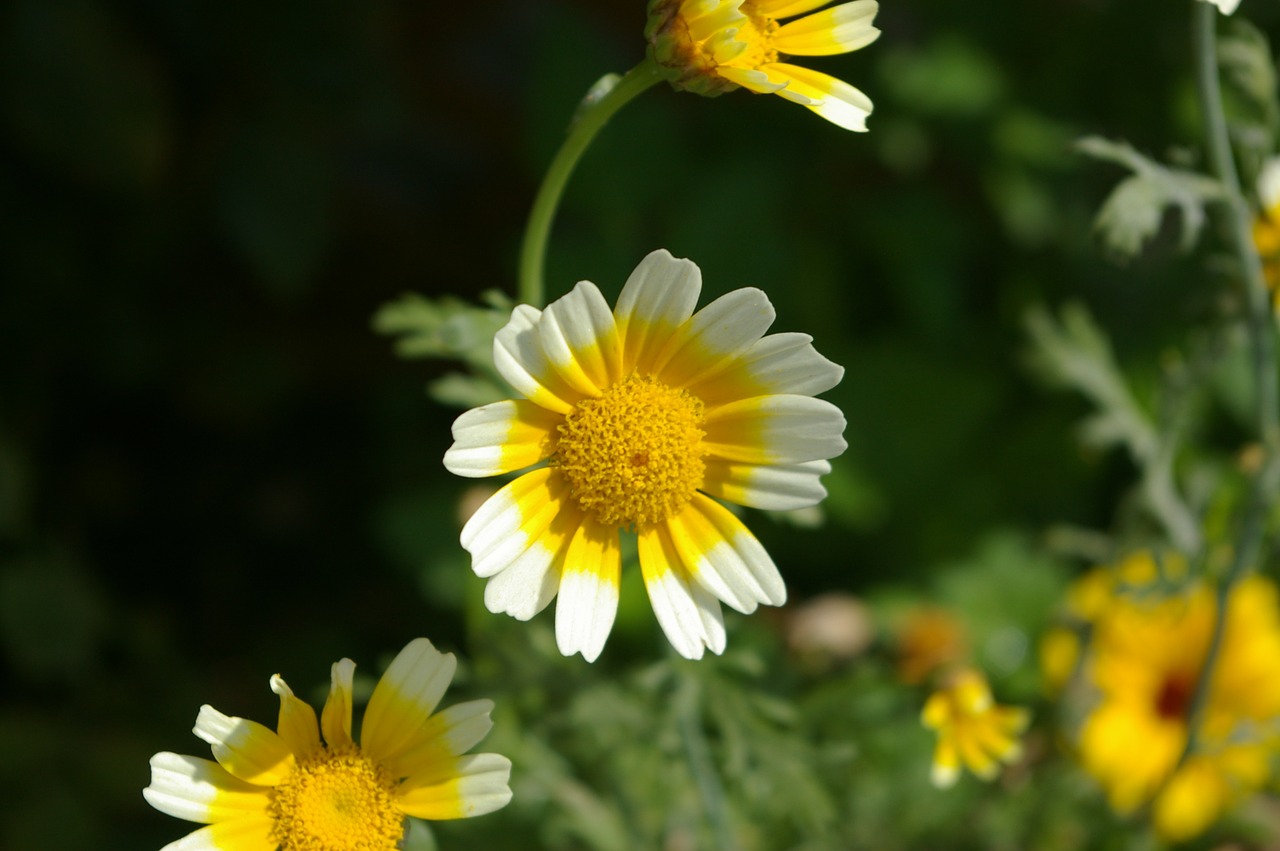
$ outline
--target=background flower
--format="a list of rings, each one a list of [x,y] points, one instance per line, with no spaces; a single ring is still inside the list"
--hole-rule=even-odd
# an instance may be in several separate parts
[[[1199,581],[1178,591],[1155,583],[1154,575],[1146,586],[1112,582],[1110,598],[1093,608],[1092,635],[1082,673],[1097,693],[1096,705],[1090,710],[1078,735],[1083,766],[1101,782],[1113,807],[1124,815],[1152,803],[1156,828],[1169,839],[1182,840],[1201,833],[1227,809],[1261,787],[1275,753],[1277,725],[1280,721],[1280,618],[1274,584],[1258,576],[1244,581],[1230,594],[1225,631],[1204,703],[1195,749],[1184,763],[1190,719],[1215,619],[1214,591]],[[1149,554],[1139,554],[1132,562],[1152,564]]]

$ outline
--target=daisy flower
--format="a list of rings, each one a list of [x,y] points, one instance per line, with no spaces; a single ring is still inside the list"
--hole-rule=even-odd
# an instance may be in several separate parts
[[[924,726],[937,732],[938,740],[931,768],[931,782],[939,788],[949,787],[958,780],[962,765],[984,780],[993,779],[999,772],[1001,763],[1013,763],[1022,753],[1019,737],[1028,725],[1031,716],[1025,708],[1000,706],[995,703],[985,677],[975,669],[963,669],[952,675],[944,687],[930,695],[922,711],[921,720]]]
[[[816,353],[807,334],[764,335],[775,316],[766,294],[752,287],[731,292],[694,313],[701,285],[699,267],[659,249],[646,257],[628,279],[612,313],[597,286],[586,281],[542,311],[521,304],[494,340],[495,366],[522,397],[469,410],[457,419],[444,465],[458,476],[487,477],[533,467],[490,497],[465,525],[460,536],[478,575],[487,578],[486,607],[526,621],[557,597],[556,636],[561,653],[597,659],[613,624],[618,601],[622,530],[635,531],[641,571],[658,622],[678,652],[691,660],[725,648],[725,632],[719,601],[748,614],[760,604],[782,605],[787,594],[771,557],[740,520],[717,500],[783,511],[814,505],[826,495],[818,477],[830,471],[828,460],[844,451],[844,417],[834,405],[812,397],[838,384],[844,370]]]
[[[772,93],[802,105],[844,129],[864,131],[873,104],[860,90],[831,76],[783,61],[789,56],[824,56],[851,52],[872,43],[881,32],[871,24],[878,9],[876,0],[855,0],[815,12],[831,0],[651,0],[646,31],[652,59],[668,72],[672,86],[710,96],[741,87],[756,93]]]
[[[175,817],[208,825],[166,846],[169,851],[395,851],[405,835],[406,816],[437,820],[469,817],[495,811],[510,801],[510,760],[494,753],[463,755],[489,732],[492,701],[471,701],[432,715],[455,671],[455,656],[438,652],[426,638],[418,638],[401,650],[375,687],[364,714],[359,745],[352,738],[352,661],[346,658],[333,665],[331,688],[318,724],[313,708],[295,696],[279,675],[271,677],[270,688],[281,698],[277,731],[250,720],[227,716],[207,705],[201,707],[193,732],[210,745],[216,761],[164,752],[151,758],[152,780],[142,794],[153,807]]]

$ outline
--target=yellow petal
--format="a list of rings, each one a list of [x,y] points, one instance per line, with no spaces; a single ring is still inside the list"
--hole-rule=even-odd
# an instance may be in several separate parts
[[[270,689],[280,697],[280,706],[277,729],[278,734],[289,747],[298,759],[305,758],[316,752],[321,746],[318,723],[314,709],[308,704],[297,698],[279,674],[271,676]]]
[[[321,714],[321,725],[326,743],[332,748],[353,744],[351,736],[353,703],[352,690],[352,681],[355,664],[352,660],[344,658],[331,667],[331,688]]]
[[[234,776],[253,784],[273,786],[283,781],[294,766],[294,756],[286,742],[273,731],[259,723],[246,719],[227,716],[207,704],[200,709],[194,731],[197,736],[210,744],[216,760]]]
[[[854,0],[787,23],[774,34],[773,43],[777,50],[785,54],[803,56],[819,56],[841,54],[859,49],[875,41],[881,32],[872,25],[878,6],[875,0]]]
[[[370,759],[381,764],[421,744],[424,736],[423,725],[434,710],[451,682],[457,666],[456,658],[451,654],[439,653],[427,638],[416,638],[400,651],[379,680],[369,700],[362,723],[361,748]]]
[[[455,819],[476,816],[497,810],[509,802],[512,794],[508,785],[511,765],[507,758],[494,754],[478,754],[458,759],[450,768],[451,775],[445,778],[437,776],[411,777],[404,782],[396,802],[398,807],[408,815],[429,820]]]

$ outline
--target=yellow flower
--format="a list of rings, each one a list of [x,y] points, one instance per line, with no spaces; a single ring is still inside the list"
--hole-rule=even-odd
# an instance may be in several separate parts
[[[701,285],[698,266],[659,250],[648,255],[627,280],[613,313],[596,286],[586,281],[542,311],[522,304],[495,338],[495,366],[524,399],[499,402],[469,411],[457,419],[444,463],[455,475],[489,477],[536,465],[492,496],[463,527],[461,538],[479,577],[491,577],[485,592],[486,607],[526,621],[558,595],[555,631],[560,652],[593,661],[602,650],[616,614],[621,559],[620,530],[636,530],[640,567],[657,620],[676,649],[686,658],[700,658],[705,646],[722,653],[726,637],[718,599],[744,613],[786,601],[784,582],[763,546],[717,498],[762,509],[785,510],[814,505],[826,495],[818,477],[830,471],[828,459],[844,451],[844,417],[834,405],[811,397],[838,384],[844,370],[816,353],[807,334],[764,335],[775,314],[764,292],[750,288],[733,291],[693,313]]]
[[[804,106],[844,129],[864,131],[873,104],[860,90],[828,75],[782,61],[786,55],[823,56],[851,52],[872,43],[881,33],[871,23],[879,7],[875,0],[855,0],[807,15],[831,0],[651,0],[647,30],[652,60],[669,72],[673,87],[712,96],[741,86],[756,93],[773,93]],[[778,20],[803,15],[784,24]]]
[[[1030,716],[1025,708],[995,705],[989,686],[981,673],[972,669],[964,669],[952,675],[943,688],[930,695],[922,711],[921,720],[924,726],[937,732],[938,740],[931,769],[931,781],[937,787],[949,787],[957,781],[962,765],[984,780],[991,780],[999,773],[1000,763],[1013,763],[1022,754],[1019,737],[1029,724]]]
[[[171,851],[395,851],[405,834],[405,816],[437,820],[476,816],[499,809],[510,800],[508,758],[490,753],[463,755],[490,730],[491,700],[471,701],[432,715],[457,666],[453,654],[440,654],[425,637],[410,642],[393,661],[376,686],[365,710],[359,745],[352,739],[352,660],[343,659],[332,667],[332,685],[318,725],[314,710],[295,696],[278,674],[270,679],[271,688],[281,698],[277,732],[250,720],[226,716],[206,704],[200,710],[193,732],[211,745],[216,761],[164,752],[151,759],[152,782],[142,793],[151,806],[170,815],[208,825],[165,847]]]
[[[1093,641],[1085,661],[1085,672],[1099,699],[1080,730],[1080,755],[1085,768],[1103,784],[1112,808],[1124,815],[1150,803],[1157,832],[1169,840],[1183,840],[1204,831],[1222,812],[1266,782],[1280,714],[1280,617],[1273,584],[1254,576],[1235,586],[1228,602],[1227,621],[1203,709],[1195,751],[1180,764],[1189,736],[1189,716],[1210,644],[1217,611],[1214,590],[1198,581],[1175,595],[1148,589],[1118,590],[1093,621]]]
[[[1257,192],[1261,208],[1255,217],[1252,230],[1254,245],[1260,256],[1266,282],[1273,292],[1276,309],[1280,311],[1280,157],[1273,157],[1266,162],[1258,177]]]

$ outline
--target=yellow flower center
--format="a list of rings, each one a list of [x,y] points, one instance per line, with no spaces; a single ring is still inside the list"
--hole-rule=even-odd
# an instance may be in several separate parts
[[[395,851],[404,834],[404,816],[393,803],[394,781],[384,768],[373,763],[354,746],[322,750],[318,755],[298,764],[289,777],[272,791],[268,811],[273,821],[272,837],[282,851]]]
[[[701,400],[650,377],[632,376],[608,386],[600,397],[581,401],[558,428],[558,444],[554,461],[568,481],[572,495],[579,507],[607,526],[645,528],[676,514],[693,496],[705,477],[702,445],[704,412]]]
[[[747,21],[740,24],[734,39],[746,46],[742,52],[731,60],[723,63],[741,67],[755,69],[765,64],[777,62],[780,56],[773,45],[773,36],[780,27],[777,21],[756,11],[754,4],[750,2],[743,2],[740,9],[747,17]]]

